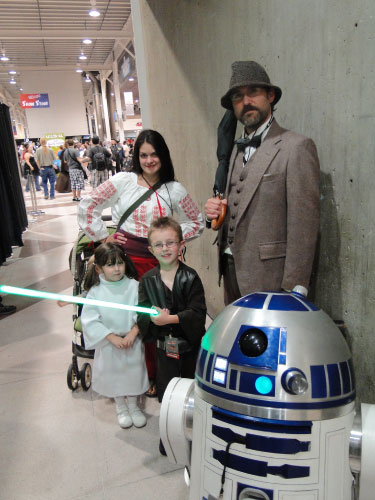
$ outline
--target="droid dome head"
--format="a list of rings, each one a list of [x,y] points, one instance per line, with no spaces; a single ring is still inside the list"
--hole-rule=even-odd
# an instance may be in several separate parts
[[[341,332],[326,313],[300,295],[293,293],[264,293],[251,294],[241,298],[224,309],[211,325],[202,341],[196,372],[197,390],[203,399],[222,408],[251,416],[290,420],[307,419],[326,419],[333,418],[351,411],[355,397],[354,375],[350,352]]]

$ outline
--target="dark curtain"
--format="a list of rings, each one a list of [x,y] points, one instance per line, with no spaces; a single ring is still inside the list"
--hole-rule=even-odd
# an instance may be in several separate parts
[[[0,104],[0,266],[12,253],[12,246],[23,246],[22,235],[28,224],[26,210],[22,190],[16,149],[9,109],[5,104]]]

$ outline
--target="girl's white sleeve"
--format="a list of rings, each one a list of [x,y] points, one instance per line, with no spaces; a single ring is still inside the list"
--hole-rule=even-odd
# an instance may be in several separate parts
[[[174,207],[176,208],[178,215],[178,219],[182,229],[184,240],[190,240],[200,236],[204,228],[204,219],[202,214],[197,206],[182,184],[175,182],[173,188]]]
[[[109,342],[105,337],[110,333],[112,333],[110,329],[105,326],[103,322],[97,306],[85,304],[82,309],[81,318],[82,326],[86,349],[94,349],[102,347]],[[90,291],[87,296],[87,298],[95,299],[95,293]]]
[[[113,207],[121,196],[124,178],[120,175],[119,177],[115,176],[101,184],[89,194],[83,198],[78,207],[78,224],[81,230],[84,231],[87,236],[94,241],[98,241],[107,237],[108,233],[105,222],[101,218],[102,211],[109,207]]]

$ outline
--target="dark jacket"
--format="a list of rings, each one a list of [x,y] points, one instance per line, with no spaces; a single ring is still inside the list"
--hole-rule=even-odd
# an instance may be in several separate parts
[[[160,327],[153,324],[148,314],[139,314],[137,322],[143,339],[148,342],[157,338],[162,339],[167,335],[171,334],[172,336],[185,339],[193,346],[199,346],[201,339],[205,333],[206,311],[206,306],[203,285],[196,271],[179,261],[179,267],[176,273],[172,292],[173,300],[173,304],[169,314],[177,314],[179,318],[179,324],[173,324]],[[159,265],[143,275],[140,282],[139,289],[139,305],[146,307],[156,306],[162,308],[167,307],[164,289],[164,285],[161,278]]]

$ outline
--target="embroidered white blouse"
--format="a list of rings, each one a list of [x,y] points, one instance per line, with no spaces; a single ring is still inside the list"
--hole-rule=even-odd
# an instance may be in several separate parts
[[[169,182],[163,185],[157,190],[157,194],[149,188],[141,186],[137,183],[137,175],[132,172],[122,172],[113,176],[94,190],[81,201],[78,210],[78,224],[88,237],[96,241],[106,238],[108,233],[105,223],[101,218],[102,211],[106,208],[111,207],[113,224],[117,225],[124,212],[148,189],[150,190],[150,196],[139,206],[133,212],[122,225],[121,229],[139,237],[147,238],[148,229],[152,221],[162,216],[173,216],[180,223],[184,239],[188,240],[198,237],[202,232],[204,228],[203,216],[182,184],[176,181]]]

